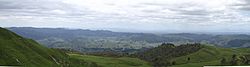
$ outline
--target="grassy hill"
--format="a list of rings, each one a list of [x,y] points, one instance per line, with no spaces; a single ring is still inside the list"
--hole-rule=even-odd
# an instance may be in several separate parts
[[[246,48],[239,48],[235,49],[231,48],[221,48],[212,46],[208,46],[204,45],[204,46],[205,47],[200,50],[196,52],[185,56],[179,57],[176,58],[171,61],[176,61],[176,65],[172,66],[173,67],[188,67],[186,66],[195,67],[201,67],[205,65],[222,65],[221,62],[222,59],[225,58],[227,63],[224,65],[231,65],[230,63],[232,59],[232,57],[234,54],[238,56],[239,57],[245,57],[250,54],[250,49]],[[241,63],[238,65],[247,65],[249,64],[245,64]],[[240,61],[243,62],[242,60],[244,59],[240,58]],[[187,58],[191,58],[190,59],[188,62]]]
[[[33,66],[40,67],[38,66],[45,67],[57,67],[62,66],[64,62],[66,59],[67,55],[61,52],[51,49],[44,47],[40,45],[36,42],[30,39],[27,39],[20,36],[14,33],[2,28],[0,28],[0,65],[9,65],[14,66],[19,65],[27,67],[35,67]]]
[[[163,43],[163,44],[159,46],[143,52],[140,53],[139,52],[137,57],[147,61],[151,63],[153,66],[158,67],[164,66],[179,67],[200,67],[210,65],[215,65],[219,66],[224,65],[236,65],[234,66],[243,65],[250,65],[250,49],[248,48],[224,48],[206,45],[196,44],[188,44],[177,46],[176,46],[172,44],[167,44]]]
[[[157,47],[141,52],[137,54],[137,57],[141,59],[145,60],[149,62],[151,62],[152,65],[157,67],[160,66],[169,66],[175,63],[174,61],[170,61],[173,59],[179,57],[188,55],[194,53],[198,51],[202,48],[202,45],[198,44],[189,44],[177,46],[173,45],[175,44],[167,43],[163,43],[163,44]]]
[[[146,62],[142,60],[136,58],[122,57],[118,58],[108,57],[104,57],[96,56],[86,55],[72,54],[68,54],[72,57],[70,58],[80,59],[86,61],[91,62],[98,65],[98,66],[103,67],[151,67],[148,62]]]

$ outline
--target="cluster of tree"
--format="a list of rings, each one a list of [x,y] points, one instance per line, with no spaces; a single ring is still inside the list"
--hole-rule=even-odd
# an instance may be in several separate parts
[[[249,65],[250,63],[250,55],[244,55],[240,56],[235,54],[233,55],[232,56],[232,57],[227,60],[226,58],[222,58],[221,61],[221,65],[231,65],[235,66],[242,65]]]
[[[137,53],[136,56],[141,59],[145,60],[149,62],[151,62],[152,65],[156,67],[165,66],[169,66],[174,65],[178,62],[173,61],[169,61],[172,59],[178,57],[187,55],[195,52],[202,48],[202,45],[198,43],[190,44],[185,44],[178,46],[173,45],[175,44],[167,43],[162,43],[160,46],[147,50],[146,51]],[[189,60],[192,58],[187,58],[187,60]]]
[[[98,56],[113,57],[129,57],[129,53],[118,52],[112,51],[104,51],[100,52],[90,52],[85,54]]]

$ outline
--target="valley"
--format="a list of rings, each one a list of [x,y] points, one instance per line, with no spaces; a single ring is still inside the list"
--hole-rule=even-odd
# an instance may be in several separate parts
[[[85,46],[87,50],[78,49],[84,47],[84,46],[81,47],[77,45],[72,44],[58,43],[58,47],[53,47],[47,46],[50,44],[44,44],[42,45],[31,39],[28,39],[28,35],[27,37],[21,37],[25,35],[23,33],[22,36],[3,28],[0,28],[0,48],[1,53],[0,58],[0,65],[22,66],[29,67],[34,67],[32,66],[41,67],[99,67],[186,67],[184,66],[197,67],[208,66],[210,65],[215,66],[236,65],[234,66],[243,65],[249,65],[250,61],[250,49],[247,47],[241,47],[235,48],[233,47],[229,48],[211,44],[207,44],[194,42],[186,42],[186,44],[176,44],[161,42],[161,39],[157,40],[145,40],[146,44],[142,43],[137,43],[145,45],[139,45],[134,44],[137,40],[132,40],[135,42],[128,44],[126,40],[125,40],[129,47],[119,48],[121,47],[116,47],[109,45],[95,47]],[[240,39],[247,39],[246,35],[242,38],[243,35],[237,35]],[[150,43],[158,44],[159,45],[149,46],[144,46]],[[91,45],[101,45],[97,42],[93,41],[94,43]],[[76,49],[71,47],[73,46],[79,47]],[[86,43],[86,41],[80,41],[78,42]],[[234,36],[229,36],[233,38],[238,39]],[[133,48],[132,46],[138,46],[137,48]],[[144,41],[139,39],[137,41]],[[242,43],[248,42],[247,40]],[[158,36],[157,34],[152,36]],[[72,37],[74,39],[72,35],[68,40]],[[40,38],[46,38],[45,36]],[[149,37],[144,39],[150,39]],[[237,42],[232,44],[238,44]],[[38,36],[37,34],[33,36]],[[114,37],[110,35],[109,37]],[[59,37],[58,35],[54,37]],[[106,46],[111,46],[107,48]],[[91,42],[91,40],[87,42]],[[156,41],[160,41],[159,43]],[[138,35],[140,34],[135,34]],[[81,35],[84,36],[86,35]],[[131,36],[133,35],[128,35]],[[52,40],[47,40],[50,41]]]
[[[189,43],[197,43],[213,45],[219,47],[240,48],[249,47],[250,45],[250,35],[244,34],[198,34],[186,33],[166,34],[162,34],[140,33],[118,32],[114,32],[106,30],[92,30],[76,29],[54,28],[42,28],[22,27],[14,27],[10,28],[6,28],[24,37],[33,39],[45,46],[52,48],[63,48],[72,49],[83,52],[95,52],[107,50],[112,50],[120,52],[128,52],[132,49],[150,48],[158,46],[162,43],[172,43],[176,45],[184,44]]]

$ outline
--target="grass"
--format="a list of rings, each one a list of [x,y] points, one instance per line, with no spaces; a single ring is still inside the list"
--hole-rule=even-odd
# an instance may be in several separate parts
[[[62,65],[56,63],[59,62],[64,61],[67,56],[67,55],[58,51],[51,49],[45,47],[30,39],[27,39],[20,36],[12,32],[2,28],[0,28],[0,65],[9,65],[14,66],[19,65],[17,66],[32,67],[59,67]]]
[[[98,66],[105,67],[151,67],[148,63],[142,60],[135,58],[121,57],[121,58],[105,57],[96,56],[86,55],[73,54],[69,54],[71,58],[81,59],[81,60],[89,62],[93,62],[97,63]]]
[[[177,64],[171,67],[201,67],[207,65],[220,65],[220,61],[222,58],[226,58],[227,60],[231,59],[232,55],[235,54],[241,56],[239,55],[243,55],[250,54],[250,49],[246,48],[239,48],[235,49],[231,48],[221,48],[213,46],[209,46],[205,45],[203,46],[205,47],[200,50],[194,53],[190,54],[186,56],[182,56],[174,59],[171,61],[175,61],[176,63]],[[188,56],[191,60],[189,61],[187,60]]]
[[[220,64],[220,61],[216,60],[214,61],[204,62],[194,63],[190,63],[178,65],[170,66],[173,67],[201,67],[205,66],[216,65]]]

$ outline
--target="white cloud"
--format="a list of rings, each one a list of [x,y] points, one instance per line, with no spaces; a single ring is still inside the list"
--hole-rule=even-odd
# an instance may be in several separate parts
[[[61,27],[78,28],[101,29],[135,29],[145,31],[165,31],[174,30],[187,32],[192,31],[200,32],[209,31],[240,31],[247,31],[241,28],[248,28],[249,22],[250,16],[248,11],[250,5],[250,1],[246,0],[21,0],[0,0],[0,18],[3,22],[0,22],[0,26],[26,26],[49,27]],[[229,27],[231,29],[225,29]],[[245,26],[240,27],[244,24]]]

